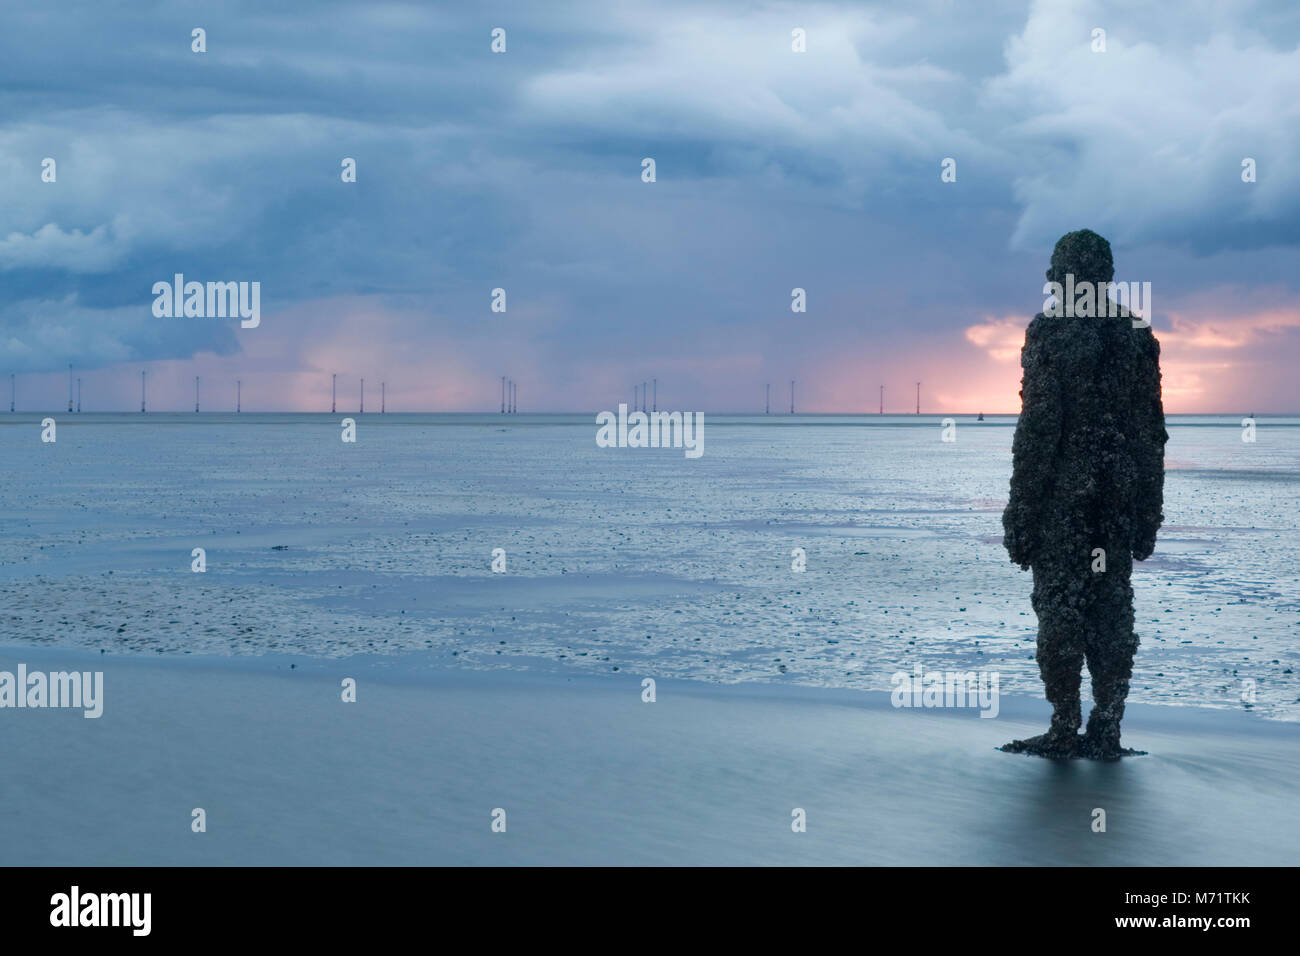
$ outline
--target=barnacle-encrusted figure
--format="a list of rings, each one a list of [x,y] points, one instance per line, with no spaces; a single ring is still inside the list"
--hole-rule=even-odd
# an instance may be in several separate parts
[[[1120,746],[1120,726],[1138,639],[1133,630],[1132,562],[1150,557],[1162,518],[1165,426],[1160,387],[1159,345],[1148,325],[1135,326],[1127,310],[1116,317],[1055,317],[1038,314],[1027,329],[1022,355],[1022,409],[1014,437],[1010,500],[1003,516],[1005,546],[1013,562],[1033,571],[1032,603],[1038,618],[1037,660],[1053,715],[1047,734],[1005,745],[1004,750],[1050,756],[1113,759],[1130,752]],[[1063,235],[1056,245],[1046,277],[1064,286],[1070,273],[1075,287],[1087,281],[1102,289],[1114,278],[1110,243],[1089,229]],[[1085,735],[1079,736],[1081,668],[1085,659],[1091,676],[1094,702]]]

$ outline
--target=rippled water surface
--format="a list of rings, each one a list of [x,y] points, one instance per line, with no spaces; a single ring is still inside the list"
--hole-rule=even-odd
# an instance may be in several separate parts
[[[1039,696],[1029,575],[1010,564],[1000,544],[1014,419],[957,417],[957,442],[941,443],[939,417],[706,416],[704,455],[688,460],[681,449],[601,449],[593,416],[358,415],[358,442],[342,443],[338,415],[58,415],[57,443],[41,443],[40,414],[0,417],[0,620],[5,644],[51,644],[153,653],[286,651],[321,656],[422,650],[446,664],[615,671],[727,681],[768,681],[886,690],[900,668],[996,670],[1004,692]],[[1239,708],[1251,680],[1257,713],[1300,721],[1297,493],[1300,489],[1300,420],[1260,418],[1255,443],[1242,443],[1240,418],[1170,418],[1164,527],[1154,557],[1134,571],[1140,647],[1132,700]],[[490,571],[494,548],[505,549],[507,573]],[[207,572],[191,572],[192,550],[206,551]],[[797,547],[806,553],[806,572],[790,570]]]

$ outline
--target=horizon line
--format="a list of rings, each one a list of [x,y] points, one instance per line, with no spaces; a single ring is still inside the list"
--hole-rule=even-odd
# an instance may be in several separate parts
[[[342,409],[334,411],[291,409],[220,410],[158,409],[143,411],[128,409],[88,410],[69,411],[61,408],[0,410],[0,422],[8,415],[32,414],[55,415],[125,415],[131,417],[154,415],[177,415],[188,417],[261,414],[338,416],[343,415],[364,415],[368,417],[383,417],[391,415],[482,415],[507,420],[521,416],[562,415],[596,415],[612,410],[549,410],[503,413],[498,410],[412,410],[363,412],[359,410]],[[689,411],[664,409],[657,414],[687,413],[720,416],[740,416],[776,420],[811,417],[897,418],[920,419],[937,416],[990,417],[1018,417],[1022,412],[966,412],[962,411],[904,412],[825,411],[767,413],[760,411]],[[1166,412],[1164,418],[1199,417],[1300,417],[1300,411],[1286,412],[1245,413],[1234,411],[1210,412]],[[657,412],[644,411],[648,416]]]

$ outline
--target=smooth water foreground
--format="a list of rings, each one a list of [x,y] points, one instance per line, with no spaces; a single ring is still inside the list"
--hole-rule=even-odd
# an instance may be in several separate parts
[[[680,449],[597,448],[594,415],[357,415],[357,443],[341,442],[340,415],[57,415],[57,442],[41,442],[41,414],[0,415],[0,626],[4,644],[79,646],[114,653],[298,653],[319,657],[421,651],[436,665],[564,669],[723,681],[770,681],[887,691],[900,669],[997,671],[1003,693],[1039,697],[1029,575],[1009,563],[1001,544],[1014,418],[957,416],[956,442],[941,442],[940,416],[706,416],[704,455],[689,460]],[[1300,721],[1297,671],[1300,420],[1260,418],[1255,443],[1242,443],[1240,417],[1173,418],[1169,421],[1165,521],[1154,557],[1134,571],[1139,649],[1131,700],[1253,710],[1264,717]],[[206,551],[206,572],[191,571],[195,547]],[[496,548],[505,550],[505,574],[491,571]],[[802,548],[807,570],[791,570]]]

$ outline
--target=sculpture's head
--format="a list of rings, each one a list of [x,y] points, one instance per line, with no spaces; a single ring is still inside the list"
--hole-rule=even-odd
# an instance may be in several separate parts
[[[1091,230],[1084,229],[1068,233],[1059,239],[1052,254],[1050,266],[1046,273],[1048,281],[1064,285],[1066,274],[1073,274],[1075,285],[1084,282],[1101,284],[1112,281],[1114,273],[1112,254],[1108,241]]]

